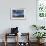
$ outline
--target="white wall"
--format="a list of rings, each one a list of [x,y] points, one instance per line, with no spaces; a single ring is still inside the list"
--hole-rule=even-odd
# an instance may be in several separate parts
[[[4,33],[8,28],[14,27],[18,26],[19,27],[19,31],[22,32],[29,32],[31,36],[32,34],[32,30],[30,26],[33,24],[36,24],[36,0],[0,0],[0,34]],[[25,15],[26,16],[25,19],[21,20],[11,20],[10,17],[10,8],[17,8],[15,9],[19,8],[18,9],[20,8],[24,8],[26,10]],[[8,31],[7,30],[7,32],[8,32]]]

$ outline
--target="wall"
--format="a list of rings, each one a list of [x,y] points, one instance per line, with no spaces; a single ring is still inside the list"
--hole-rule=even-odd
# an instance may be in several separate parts
[[[32,32],[33,32],[30,26],[33,24],[36,24],[36,0],[0,0],[0,34],[2,34],[6,32],[10,32],[6,29],[10,29],[9,28],[18,26],[19,28],[19,32],[30,32],[30,36],[32,36]],[[26,15],[25,19],[21,20],[11,20],[10,17],[10,8],[17,8],[15,9],[20,8],[24,8],[26,12],[25,13],[25,17]]]

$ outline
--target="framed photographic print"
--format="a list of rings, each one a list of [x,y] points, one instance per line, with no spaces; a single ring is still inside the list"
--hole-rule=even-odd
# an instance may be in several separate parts
[[[24,19],[24,9],[19,9],[11,8],[10,11],[11,12],[10,15],[11,15],[10,18],[13,19]]]

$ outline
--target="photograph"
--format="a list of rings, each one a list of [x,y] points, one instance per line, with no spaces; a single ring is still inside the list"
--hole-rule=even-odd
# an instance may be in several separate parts
[[[24,18],[24,10],[22,9],[11,9],[11,19],[20,19]]]

